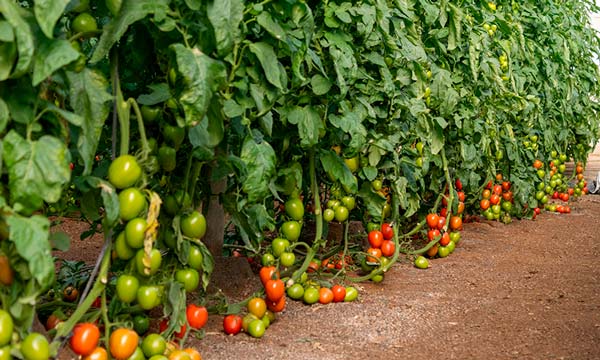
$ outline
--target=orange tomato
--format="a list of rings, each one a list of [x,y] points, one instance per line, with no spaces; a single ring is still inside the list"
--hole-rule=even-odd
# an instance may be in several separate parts
[[[327,304],[332,302],[334,296],[332,290],[326,287],[321,287],[319,290],[319,302],[322,304]]]

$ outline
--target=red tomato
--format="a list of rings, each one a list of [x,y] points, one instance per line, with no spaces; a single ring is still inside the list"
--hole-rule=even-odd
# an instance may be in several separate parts
[[[384,240],[390,240],[392,239],[394,235],[394,231],[392,226],[388,223],[384,223],[381,228],[381,231],[383,235]]]
[[[496,195],[500,195],[502,192],[502,186],[500,185],[494,185],[493,189],[493,193],[498,194]]]
[[[507,191],[510,190],[511,186],[511,183],[508,181],[503,181],[502,184],[502,189],[503,191]]]
[[[490,198],[490,203],[493,205],[497,205],[500,201],[500,196],[496,194],[493,194]]]
[[[557,191],[555,191],[552,196],[552,199],[558,199],[559,195]]]
[[[240,332],[242,327],[242,317],[238,315],[232,314],[225,316],[223,323],[223,327],[226,334],[230,335],[234,335]]]
[[[440,212],[440,216],[447,217],[447,208],[445,207],[441,209]]]
[[[382,252],[381,249],[377,248],[372,248],[372,247],[367,250],[367,254],[371,255],[369,256],[367,256],[367,262],[377,262],[380,257],[382,256]]]
[[[459,191],[458,193],[457,191],[457,196],[459,201],[462,202],[464,202],[465,198],[465,193],[461,191]]]
[[[436,214],[431,213],[427,215],[426,219],[428,226],[432,229],[437,228],[439,221],[439,216]]]
[[[382,243],[384,239],[382,232],[377,230],[373,230],[369,232],[368,236],[368,240],[371,247],[376,248],[380,248]]]
[[[189,324],[192,328],[196,329],[200,329],[207,323],[208,317],[208,312],[205,306],[198,306],[193,304],[189,304],[186,309],[186,317]]]
[[[78,355],[84,356],[88,355],[94,351],[98,345],[100,337],[100,332],[98,328],[95,324],[91,323],[80,323],[75,326],[73,330],[73,334],[70,339],[70,346],[74,353]]]
[[[441,235],[440,231],[437,229],[430,229],[427,234],[429,241],[433,241],[433,240]]]
[[[286,297],[282,296],[279,300],[275,301],[267,301],[267,309],[275,313],[283,311],[285,307],[286,301]]]
[[[183,324],[178,332],[173,333],[178,339],[182,339],[183,338],[185,334],[187,329],[187,325]],[[168,328],[169,324],[169,322],[167,318],[163,318],[159,324],[159,332],[163,332]]]
[[[275,278],[279,278],[279,274],[274,266],[265,266],[260,269],[259,276],[263,286],[268,282],[266,281],[273,279],[275,276]]]
[[[488,182],[485,187],[487,189],[491,189],[493,184],[492,185],[492,180],[488,181]]]
[[[393,241],[391,240],[384,240],[381,246],[381,252],[383,256],[389,257],[393,256],[393,255],[395,251],[395,245]]]
[[[461,180],[458,177],[455,181],[455,187],[458,191],[462,191],[463,187]]]
[[[448,232],[444,232],[444,233],[441,238],[439,242],[439,244],[443,246],[447,246],[450,242],[450,237]]]
[[[482,210],[487,210],[490,206],[490,200],[486,199],[482,199],[480,202],[480,206]]]
[[[502,194],[502,198],[506,201],[508,202],[512,202],[513,198],[513,194],[512,191],[507,191]]]
[[[276,302],[284,296],[285,292],[285,285],[283,281],[279,279],[274,279],[266,281],[265,287],[265,292],[268,300],[273,301],[271,302]]]
[[[446,222],[446,217],[442,216],[440,216],[438,222],[437,230],[442,230]]]
[[[343,302],[346,295],[346,289],[345,287],[338,284],[337,284],[332,287],[333,297],[333,302]]]
[[[462,220],[461,218],[457,216],[453,216],[450,220],[450,228],[453,230],[460,230],[462,227]]]
[[[534,208],[534,212],[537,216],[538,215],[541,213],[541,209],[539,207],[535,207],[537,208]]]

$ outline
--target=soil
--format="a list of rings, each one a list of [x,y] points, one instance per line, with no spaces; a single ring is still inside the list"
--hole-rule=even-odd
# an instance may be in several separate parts
[[[227,336],[222,332],[222,316],[210,316],[204,339],[191,339],[189,344],[199,349],[204,359],[390,359],[600,359],[600,270],[598,259],[600,252],[600,197],[590,195],[572,205],[572,213],[568,215],[543,214],[534,221],[515,221],[508,225],[484,221],[466,224],[456,251],[449,258],[431,260],[429,269],[419,270],[406,260],[393,266],[381,284],[359,283],[359,300],[351,303],[308,306],[288,299],[286,309],[268,329],[262,339],[254,339],[247,335]],[[219,259],[213,282],[215,291],[219,289],[233,300],[243,299],[259,288],[260,282],[242,258]],[[76,241],[66,257],[93,262],[99,251],[101,238],[91,249],[89,243]],[[78,239],[82,224],[67,223],[62,226],[74,239]]]

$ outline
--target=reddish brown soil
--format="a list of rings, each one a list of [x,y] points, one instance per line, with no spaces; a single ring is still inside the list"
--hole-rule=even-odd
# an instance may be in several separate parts
[[[222,332],[222,316],[211,316],[203,340],[192,340],[191,344],[200,350],[204,359],[382,359],[391,358],[416,359],[600,359],[600,268],[597,260],[600,253],[600,197],[591,195],[573,205],[573,212],[568,215],[543,214],[534,221],[516,221],[509,225],[484,222],[466,224],[463,239],[452,256],[431,261],[430,269],[420,271],[405,261],[394,266],[381,284],[360,284],[359,302],[306,306],[299,302],[289,301],[285,310],[266,332],[262,339],[254,339],[247,335],[227,336]],[[234,260],[228,260],[218,269],[214,281],[227,295],[240,300],[259,286],[258,278]],[[70,253],[70,258],[93,260],[98,250],[90,250],[77,243]],[[77,227],[69,224],[68,229],[76,238]]]

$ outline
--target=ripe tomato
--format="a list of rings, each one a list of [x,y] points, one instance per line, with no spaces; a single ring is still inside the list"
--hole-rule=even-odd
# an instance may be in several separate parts
[[[374,248],[380,248],[382,244],[384,238],[382,232],[378,230],[374,230],[368,233],[368,241],[371,247]]]
[[[83,358],[82,360],[107,360],[108,358],[108,354],[106,350],[102,347],[96,347],[91,353],[84,357]]]
[[[500,185],[494,185],[493,189],[493,193],[499,195],[502,193],[502,186]]]
[[[458,191],[457,194],[458,199],[460,202],[464,202],[465,198],[465,193],[461,191]]]
[[[505,191],[506,191],[510,190],[511,186],[511,183],[508,181],[503,181],[501,187],[502,185],[502,190]]]
[[[489,180],[485,187],[485,188],[489,190],[490,189],[491,189],[493,185],[492,180]]]
[[[285,286],[284,282],[280,279],[274,279],[276,280],[270,279],[272,280],[268,280],[264,286],[267,299],[273,302],[276,302],[284,296],[285,292]]]
[[[193,304],[189,304],[186,309],[186,317],[189,324],[192,328],[196,329],[200,329],[207,323],[208,317],[208,312],[205,306],[198,306]]]
[[[54,314],[51,314],[47,319],[45,323],[45,327],[47,331],[48,331],[57,327],[56,326],[62,322],[60,318]],[[1,356],[0,358],[1,360]]]
[[[268,301],[267,304],[267,313],[270,311],[274,313],[280,312],[284,310],[286,302],[286,297],[282,296],[279,300],[275,301]]]
[[[189,354],[183,350],[179,349],[175,349],[169,353],[168,360],[191,360],[191,358],[190,354]]]
[[[44,360],[49,359],[49,352],[50,354],[49,344],[47,338],[39,333],[33,332],[28,335],[24,339],[21,344],[21,352],[25,359],[26,360]],[[12,333],[8,335],[12,335]]]
[[[487,199],[482,199],[480,202],[480,208],[483,210],[487,210],[490,206],[490,201]]]
[[[502,182],[503,177],[504,176],[500,173],[497,173],[496,176],[496,180],[500,182],[501,180]]]
[[[122,155],[113,160],[108,169],[108,178],[111,184],[117,188],[120,189],[128,188],[132,186],[141,178],[142,170],[135,157],[131,155]]]
[[[435,244],[434,246],[430,248],[427,252],[427,254],[429,257],[433,257],[437,254],[438,250],[438,244]]]
[[[191,359],[192,360],[202,360],[200,353],[195,349],[193,348],[187,348],[183,349],[183,351],[189,354]]]
[[[145,357],[149,358],[155,355],[160,355],[164,353],[167,348],[167,343],[164,337],[159,334],[153,333],[146,336],[142,341],[141,348]]]
[[[309,263],[309,265],[307,271],[307,272],[312,273],[318,271],[320,266],[318,262],[313,260]]]
[[[460,179],[461,178],[457,178],[455,181],[455,186],[456,190],[461,191],[462,191],[463,187],[462,183]]]
[[[285,204],[285,210],[288,216],[293,220],[299,221],[303,219],[304,213],[304,205],[301,199],[297,197],[293,198],[290,198]]]
[[[372,248],[372,247],[367,250],[367,254],[371,255],[369,256],[367,256],[366,261],[369,262],[377,262],[378,260],[382,255],[381,249],[377,248]]]
[[[491,191],[488,189],[484,189],[486,190],[483,190],[482,194],[482,198],[485,199],[489,199],[491,195]]]
[[[78,299],[79,293],[78,289],[73,286],[69,285],[70,286],[66,286],[63,290],[63,300],[67,302],[73,302]]]
[[[437,230],[442,230],[446,223],[446,217],[442,216],[440,216],[438,222]]]
[[[180,328],[179,331],[173,333],[173,335],[177,338],[181,339],[184,337],[187,330],[187,324],[184,323]],[[159,324],[159,332],[163,333],[164,332],[166,331],[170,324],[169,323],[169,319],[167,318],[163,318]]]
[[[134,187],[130,187],[121,191],[118,196],[119,200],[119,210],[120,218],[125,221],[128,221],[138,216],[147,206],[147,202],[144,196],[140,190]]]
[[[395,251],[395,245],[393,241],[391,240],[384,240],[381,246],[381,250],[382,256],[389,257],[393,256],[393,255]]]
[[[319,303],[324,304],[328,304],[332,302],[334,296],[332,290],[326,287],[321,287],[319,290]]]
[[[447,209],[448,208],[444,207],[440,210],[440,212],[439,216],[441,217],[445,217],[443,218],[447,217]]]
[[[437,228],[439,221],[439,216],[436,214],[431,213],[427,215],[426,219],[428,226],[432,229],[433,229]]]
[[[230,335],[234,335],[240,332],[242,327],[242,319],[239,315],[231,314],[226,316],[225,317],[223,323],[223,327],[226,334]]]
[[[194,211],[181,220],[181,228],[183,235],[191,238],[200,239],[205,235],[207,226],[205,218],[203,214],[198,211]]]
[[[125,274],[121,274],[117,279],[116,286],[116,290],[117,296],[119,300],[125,303],[129,303],[136,299],[137,291],[139,287],[139,280],[134,276]]]
[[[0,347],[9,344],[12,338],[13,331],[14,327],[14,323],[11,316],[7,311],[0,309]]]
[[[535,169],[539,169],[543,166],[543,162],[538,159],[536,159],[533,164],[533,166]]]
[[[294,242],[298,240],[300,236],[301,230],[301,226],[299,222],[292,220],[293,221],[288,221],[283,223],[281,227],[281,232],[285,238],[289,240],[290,242]]]
[[[459,215],[463,213],[465,208],[465,206],[464,201],[463,203],[462,201],[458,203],[457,208],[457,214]]]
[[[390,240],[392,239],[394,235],[394,231],[392,225],[388,223],[383,223],[381,227],[381,232],[383,236],[384,240]]]
[[[251,299],[250,300],[247,305],[248,312],[253,314],[259,318],[263,317],[267,309],[265,300],[261,298],[257,297]]]
[[[78,323],[73,329],[73,333],[69,341],[70,346],[74,353],[78,355],[85,356],[90,354],[98,345],[99,340],[100,336],[100,332],[98,328],[95,324],[91,323]]]
[[[346,295],[346,289],[343,285],[335,284],[331,289],[333,296],[332,302],[343,302]]]
[[[513,194],[512,191],[507,191],[502,194],[502,198],[505,200],[503,201],[512,202],[513,198]]]
[[[450,242],[450,237],[448,232],[444,232],[444,233],[441,238],[439,242],[440,245],[443,246],[447,246]]]
[[[500,196],[497,194],[493,194],[490,198],[490,203],[493,205],[497,205],[500,201]]]
[[[264,287],[266,285],[267,281],[272,279],[275,278],[279,279],[279,274],[274,266],[264,266],[260,269],[259,276],[261,281]]]
[[[200,283],[200,276],[197,270],[190,268],[183,268],[185,269],[180,269],[175,272],[175,280],[183,284],[185,291],[191,292],[197,289]]]
[[[457,216],[453,216],[450,220],[450,228],[453,230],[460,230],[462,227],[462,220],[461,218]],[[508,204],[510,204],[509,202]]]
[[[441,235],[440,231],[437,229],[430,229],[427,234],[429,241],[432,241]]]

